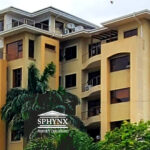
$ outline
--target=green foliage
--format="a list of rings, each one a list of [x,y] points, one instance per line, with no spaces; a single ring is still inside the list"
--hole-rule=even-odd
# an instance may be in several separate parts
[[[100,150],[150,150],[150,121],[149,121],[145,123],[142,121],[141,121],[138,123],[132,124],[128,122],[124,122],[124,124],[122,124],[121,129],[117,128],[114,130],[107,133],[105,137],[104,141],[99,142]]]
[[[25,150],[59,150],[99,150],[99,149],[98,145],[94,143],[92,138],[87,135],[87,133],[79,131],[78,129],[72,129],[74,128],[70,129],[69,129],[67,133],[50,133],[49,135],[42,138],[36,138],[30,141],[27,146]]]
[[[42,75],[40,76],[39,70],[35,67],[35,64],[31,64],[29,68],[28,79],[28,90],[33,93],[42,93],[46,92],[46,91],[48,88],[48,81],[50,76],[53,77],[55,73],[56,69],[56,68],[53,62],[52,62],[46,66]]]
[[[16,131],[17,131],[18,135],[29,137],[30,132],[35,128],[36,128],[36,126],[32,126],[28,131],[24,132],[24,124],[27,125],[31,123],[36,125],[37,120],[37,116],[38,114],[52,110],[68,114],[68,118],[72,119],[72,124],[77,127],[79,127],[83,129],[84,127],[83,123],[81,122],[79,118],[74,117],[75,113],[75,109],[76,105],[80,102],[77,96],[74,95],[66,91],[64,88],[60,87],[56,90],[50,90],[48,86],[48,82],[49,78],[50,77],[54,76],[55,70],[55,66],[53,63],[49,63],[45,68],[42,75],[40,75],[39,71],[35,66],[34,64],[30,65],[28,75],[28,87],[27,89],[15,88],[10,90],[7,94],[7,98],[6,103],[3,107],[1,111],[2,115],[2,119],[6,121],[8,124],[12,123],[12,129]]]

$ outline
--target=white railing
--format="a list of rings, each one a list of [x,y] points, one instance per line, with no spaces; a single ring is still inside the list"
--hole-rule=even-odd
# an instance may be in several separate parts
[[[82,112],[82,120],[85,120],[89,118],[90,117],[96,116],[100,114],[100,106],[95,106],[97,107],[93,107],[88,110],[89,111]]]
[[[83,63],[87,61],[88,59],[97,55],[101,54],[101,46],[99,46],[101,45],[97,46],[91,49],[89,52],[82,55],[82,59]]]
[[[93,86],[100,85],[100,76],[97,76],[93,78],[86,83],[85,82],[82,86],[82,92],[89,91],[91,87],[92,89]]]
[[[44,29],[42,30],[47,30],[48,31],[49,30],[49,26],[47,24],[41,23],[35,23],[35,21],[33,20],[27,19],[24,19],[20,20],[12,20],[12,23],[11,24],[7,24],[7,29],[9,29],[20,26],[21,25],[25,24],[36,27],[37,28]]]

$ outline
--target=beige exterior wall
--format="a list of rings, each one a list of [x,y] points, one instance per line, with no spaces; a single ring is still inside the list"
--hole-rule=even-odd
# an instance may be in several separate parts
[[[15,60],[8,61],[8,66],[7,64],[8,70],[7,68],[8,72],[6,76],[7,78],[8,76],[8,89],[9,91],[12,87],[13,89],[13,69],[22,68],[22,88],[27,88],[28,82],[28,68],[30,65],[30,64],[34,63],[40,71],[40,73],[42,73],[46,65],[52,61],[53,61],[56,66],[56,72],[54,76],[50,80],[50,88],[55,89],[59,88],[58,87],[59,81],[59,41],[56,40],[48,37],[42,36],[38,36],[28,33],[23,33],[13,37],[15,36],[11,37],[5,39],[4,54],[4,59],[6,59],[6,45],[15,41],[23,39],[23,57]],[[7,139],[7,150],[23,150],[24,141],[21,137],[21,140],[19,141],[12,142],[11,139],[11,127],[9,124],[8,128]],[[29,40],[29,39],[34,40],[35,44],[34,55],[34,59],[28,57],[28,50],[29,44],[28,46]],[[56,46],[55,47],[55,51],[48,49],[45,48],[45,44],[48,44]],[[0,101],[1,103],[1,99]]]
[[[99,91],[101,96],[100,95],[101,103],[101,114],[99,120],[101,128],[101,137],[103,138],[106,132],[110,130],[110,123],[114,121],[130,120],[132,122],[136,122],[142,119],[147,120],[150,118],[150,111],[149,113],[150,107],[150,95],[148,91],[150,84],[148,84],[150,79],[149,71],[150,67],[149,55],[150,55],[149,35],[150,29],[150,24],[147,20],[142,20],[142,25],[143,31],[141,30],[141,26],[137,21],[133,22],[117,27],[118,33],[118,40],[113,42],[109,43],[102,42],[101,54],[93,57],[93,58],[88,59],[88,46],[91,42],[91,39],[85,38],[79,40],[77,45],[81,45],[80,47],[78,46],[78,55],[76,60],[61,63],[63,69],[60,73],[67,74],[77,73],[77,88],[69,89],[68,90],[73,93],[79,96],[81,99],[84,98],[84,100],[81,100],[81,107],[79,111],[77,108],[77,115],[81,117],[82,111],[87,111],[87,100],[89,100],[95,92]],[[119,71],[114,72],[110,73],[109,68],[109,57],[122,53],[126,53],[130,54],[130,69]],[[86,83],[87,77],[87,73],[92,70],[97,69],[95,68],[99,67],[101,71],[101,85],[93,88],[92,87],[90,91],[82,92],[82,84]],[[127,102],[115,104],[110,104],[110,90],[122,89],[123,88],[130,88],[130,102]],[[127,38],[124,38],[123,33],[128,30],[134,29],[138,27],[138,36],[131,37]],[[89,118],[88,120],[84,121],[87,124],[93,123],[93,119]],[[68,45],[72,45],[77,42],[69,41],[64,44]],[[143,32],[143,37],[141,37],[141,32]],[[94,120],[97,122],[97,119]],[[82,77],[81,79],[80,74]]]
[[[0,110],[6,102],[5,99],[6,99],[7,83],[7,62],[5,60],[1,60],[0,58]],[[4,121],[1,120],[1,114],[0,117],[0,146],[1,150],[5,150],[6,148],[6,127]]]
[[[118,30],[118,40],[110,43],[102,42],[101,47],[101,54],[88,58],[88,47],[91,42],[91,38],[77,38],[73,40],[68,40],[61,43],[61,47],[65,50],[65,48],[75,45],[77,46],[77,58],[67,61],[63,60],[60,64],[59,61],[59,41],[48,37],[35,35],[27,33],[18,34],[18,35],[4,39],[4,58],[6,58],[6,44],[18,40],[23,39],[23,58],[16,60],[8,62],[8,90],[12,88],[12,70],[17,68],[22,67],[23,74],[22,81],[22,87],[25,88],[27,87],[28,72],[28,67],[31,63],[35,63],[39,69],[41,73],[43,72],[45,65],[52,61],[56,64],[56,73],[54,77],[50,79],[50,87],[57,90],[59,83],[59,75],[61,75],[62,79],[63,86],[65,86],[65,76],[71,74],[76,74],[76,87],[68,88],[67,90],[72,93],[76,95],[81,99],[81,103],[76,109],[76,115],[82,119],[82,113],[87,111],[88,107],[87,102],[90,100],[100,99],[101,108],[100,109],[101,113],[99,115],[85,119],[84,122],[87,127],[94,123],[98,123],[101,129],[100,134],[103,139],[107,131],[110,131],[110,123],[116,121],[129,120],[132,122],[136,122],[142,119],[146,121],[146,120],[150,120],[150,91],[149,93],[150,85],[150,41],[150,22],[146,20],[142,20],[139,22],[136,21],[124,24],[115,28]],[[130,56],[130,69],[123,70],[114,72],[110,72],[110,65],[109,58],[114,55],[122,53],[128,53]],[[122,89],[123,88],[130,88],[130,101],[121,103],[110,104],[110,91],[113,90]],[[101,84],[91,88],[89,91],[83,91],[82,89],[84,85],[88,79],[88,73],[95,70],[100,70]],[[14,143],[10,141],[10,128],[8,131],[8,137],[7,141],[8,145],[8,150],[19,150],[23,149],[23,139],[20,141]],[[35,41],[35,58],[33,59],[28,58],[28,40],[31,39]],[[134,29],[138,27],[138,36],[128,37],[130,38],[124,38],[123,33],[128,30]],[[50,27],[53,32],[55,29],[55,19],[64,22],[65,24],[69,22],[51,16],[51,25]],[[45,49],[45,43],[57,46],[56,47],[56,51],[52,51],[48,49]],[[0,81],[2,80],[2,76],[0,72]],[[93,43],[100,41],[98,40],[94,40]],[[1,98],[0,102],[3,101],[5,103]],[[0,86],[0,90],[2,89]]]

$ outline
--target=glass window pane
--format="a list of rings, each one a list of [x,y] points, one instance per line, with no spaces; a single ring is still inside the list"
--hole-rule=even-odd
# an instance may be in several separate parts
[[[12,43],[7,44],[7,59],[8,61],[13,60],[20,58],[22,58],[22,53],[23,47],[22,42],[23,44],[22,40],[17,41]]]
[[[73,59],[77,57],[77,47],[75,46],[71,46],[73,47],[69,47],[65,49],[65,59],[68,60]]]
[[[76,74],[71,74],[73,75],[66,75],[65,80],[65,87],[68,88],[76,86]]]
[[[114,57],[113,59],[113,56],[110,60],[110,70],[111,72],[116,71],[127,69],[129,69],[130,65],[130,57],[131,56],[127,55],[122,56],[121,54],[119,58],[119,54],[118,57]]]
[[[129,101],[130,97],[130,90],[131,89],[127,88],[126,89],[114,90],[110,92],[111,96],[111,104],[123,102],[125,102]]]

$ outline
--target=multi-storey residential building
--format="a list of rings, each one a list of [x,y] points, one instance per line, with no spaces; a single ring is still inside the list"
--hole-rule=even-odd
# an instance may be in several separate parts
[[[76,115],[79,116],[87,127],[87,132],[96,140],[103,139],[106,132],[120,126],[123,120],[128,120],[132,122],[136,122],[142,119],[145,120],[150,120],[150,96],[149,92],[150,86],[149,82],[150,80],[150,41],[150,11],[146,10],[125,16],[103,23],[103,27],[99,27],[84,20],[59,10],[51,7],[32,13],[31,13],[11,7],[0,11],[0,36],[1,40],[0,45],[0,109],[6,101],[6,91],[14,87],[27,88],[28,72],[28,67],[31,63],[35,63],[40,70],[42,72],[46,64],[52,61],[56,64],[56,73],[54,78],[50,79],[50,87],[56,89],[60,85],[64,86],[69,91],[77,95],[81,100],[81,104],[76,109]],[[1,149],[14,150],[22,150],[24,145],[23,137],[17,140],[17,141],[13,138],[15,134],[11,130],[10,124],[6,129],[4,122],[0,120],[0,141]]]

